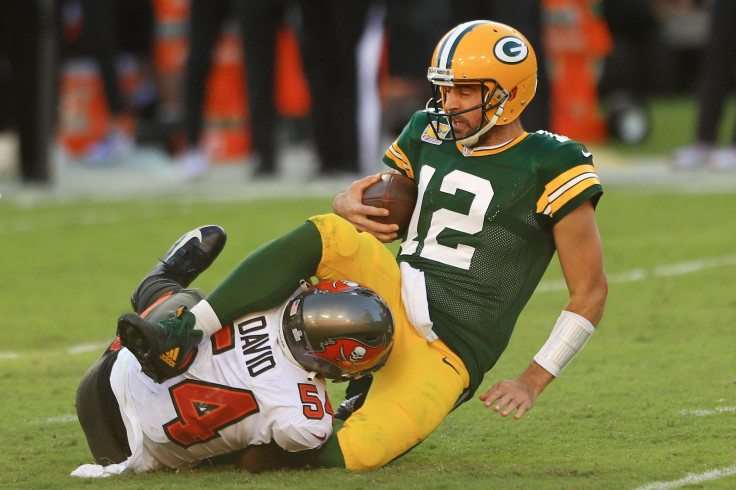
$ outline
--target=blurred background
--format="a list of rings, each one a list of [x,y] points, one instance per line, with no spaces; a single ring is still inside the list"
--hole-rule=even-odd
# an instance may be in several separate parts
[[[671,174],[685,185],[692,178],[681,171],[712,175],[713,183],[723,182],[723,171],[736,170],[733,88],[736,60],[736,2],[729,0],[364,0],[345,2],[334,0],[0,0],[0,195],[111,192],[111,188],[157,193],[180,184],[192,189],[210,184],[248,190],[260,184],[341,181],[379,170],[382,153],[415,111],[423,108],[430,92],[425,73],[438,38],[460,22],[484,17],[514,25],[532,41],[540,61],[539,92],[522,120],[527,130],[545,129],[577,139],[596,150],[597,164],[615,180],[617,171],[643,172],[655,181]]]

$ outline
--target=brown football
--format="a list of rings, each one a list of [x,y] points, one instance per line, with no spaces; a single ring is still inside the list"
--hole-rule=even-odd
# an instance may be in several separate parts
[[[406,233],[417,199],[417,186],[415,182],[402,174],[385,173],[380,180],[365,189],[362,200],[363,204],[390,210],[388,216],[371,216],[370,218],[381,223],[394,224],[399,224],[398,237],[402,236]]]

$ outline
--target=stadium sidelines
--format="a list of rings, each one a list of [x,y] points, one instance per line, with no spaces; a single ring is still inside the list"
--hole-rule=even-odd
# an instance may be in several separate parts
[[[213,201],[250,200],[284,196],[293,197],[329,197],[344,189],[353,181],[373,171],[385,170],[377,155],[375,168],[362,171],[360,175],[345,174],[327,178],[316,176],[317,163],[314,153],[307,145],[293,145],[280,151],[278,178],[254,179],[252,165],[247,159],[211,166],[208,174],[200,180],[184,182],[181,172],[164,152],[154,148],[140,147],[130,158],[113,165],[94,167],[78,161],[56,158],[53,171],[54,183],[47,187],[21,186],[16,178],[0,175],[0,193],[2,200],[23,202],[59,202],[87,199],[117,200],[135,198],[182,197]],[[666,156],[625,157],[604,146],[591,147],[597,169],[605,188],[659,189],[693,193],[730,192],[736,190],[736,171],[713,172],[703,168],[686,171],[671,170]]]

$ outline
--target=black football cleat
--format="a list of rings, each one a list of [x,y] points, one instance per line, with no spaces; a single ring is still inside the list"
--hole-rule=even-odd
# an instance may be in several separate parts
[[[179,238],[140,283],[131,296],[131,303],[135,311],[139,311],[137,301],[144,286],[150,278],[157,277],[168,279],[180,284],[182,288],[186,288],[205,270],[212,264],[224,247],[226,240],[226,233],[222,227],[215,225],[208,225],[193,230]]]
[[[120,338],[121,345],[131,351],[141,364],[142,372],[151,378],[155,383],[160,383],[185,372],[195,359],[197,352],[197,347],[203,337],[203,331],[194,328],[196,317],[183,306],[178,309],[175,317],[157,322],[150,322],[133,313],[123,314],[118,321],[117,334]]]

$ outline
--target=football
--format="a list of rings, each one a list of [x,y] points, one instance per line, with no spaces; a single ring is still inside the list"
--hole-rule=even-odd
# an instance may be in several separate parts
[[[398,237],[405,235],[417,200],[417,186],[415,182],[402,174],[392,173],[385,173],[380,180],[365,189],[362,200],[363,204],[376,207],[389,209],[389,216],[370,216],[372,220],[382,223],[399,225]]]

